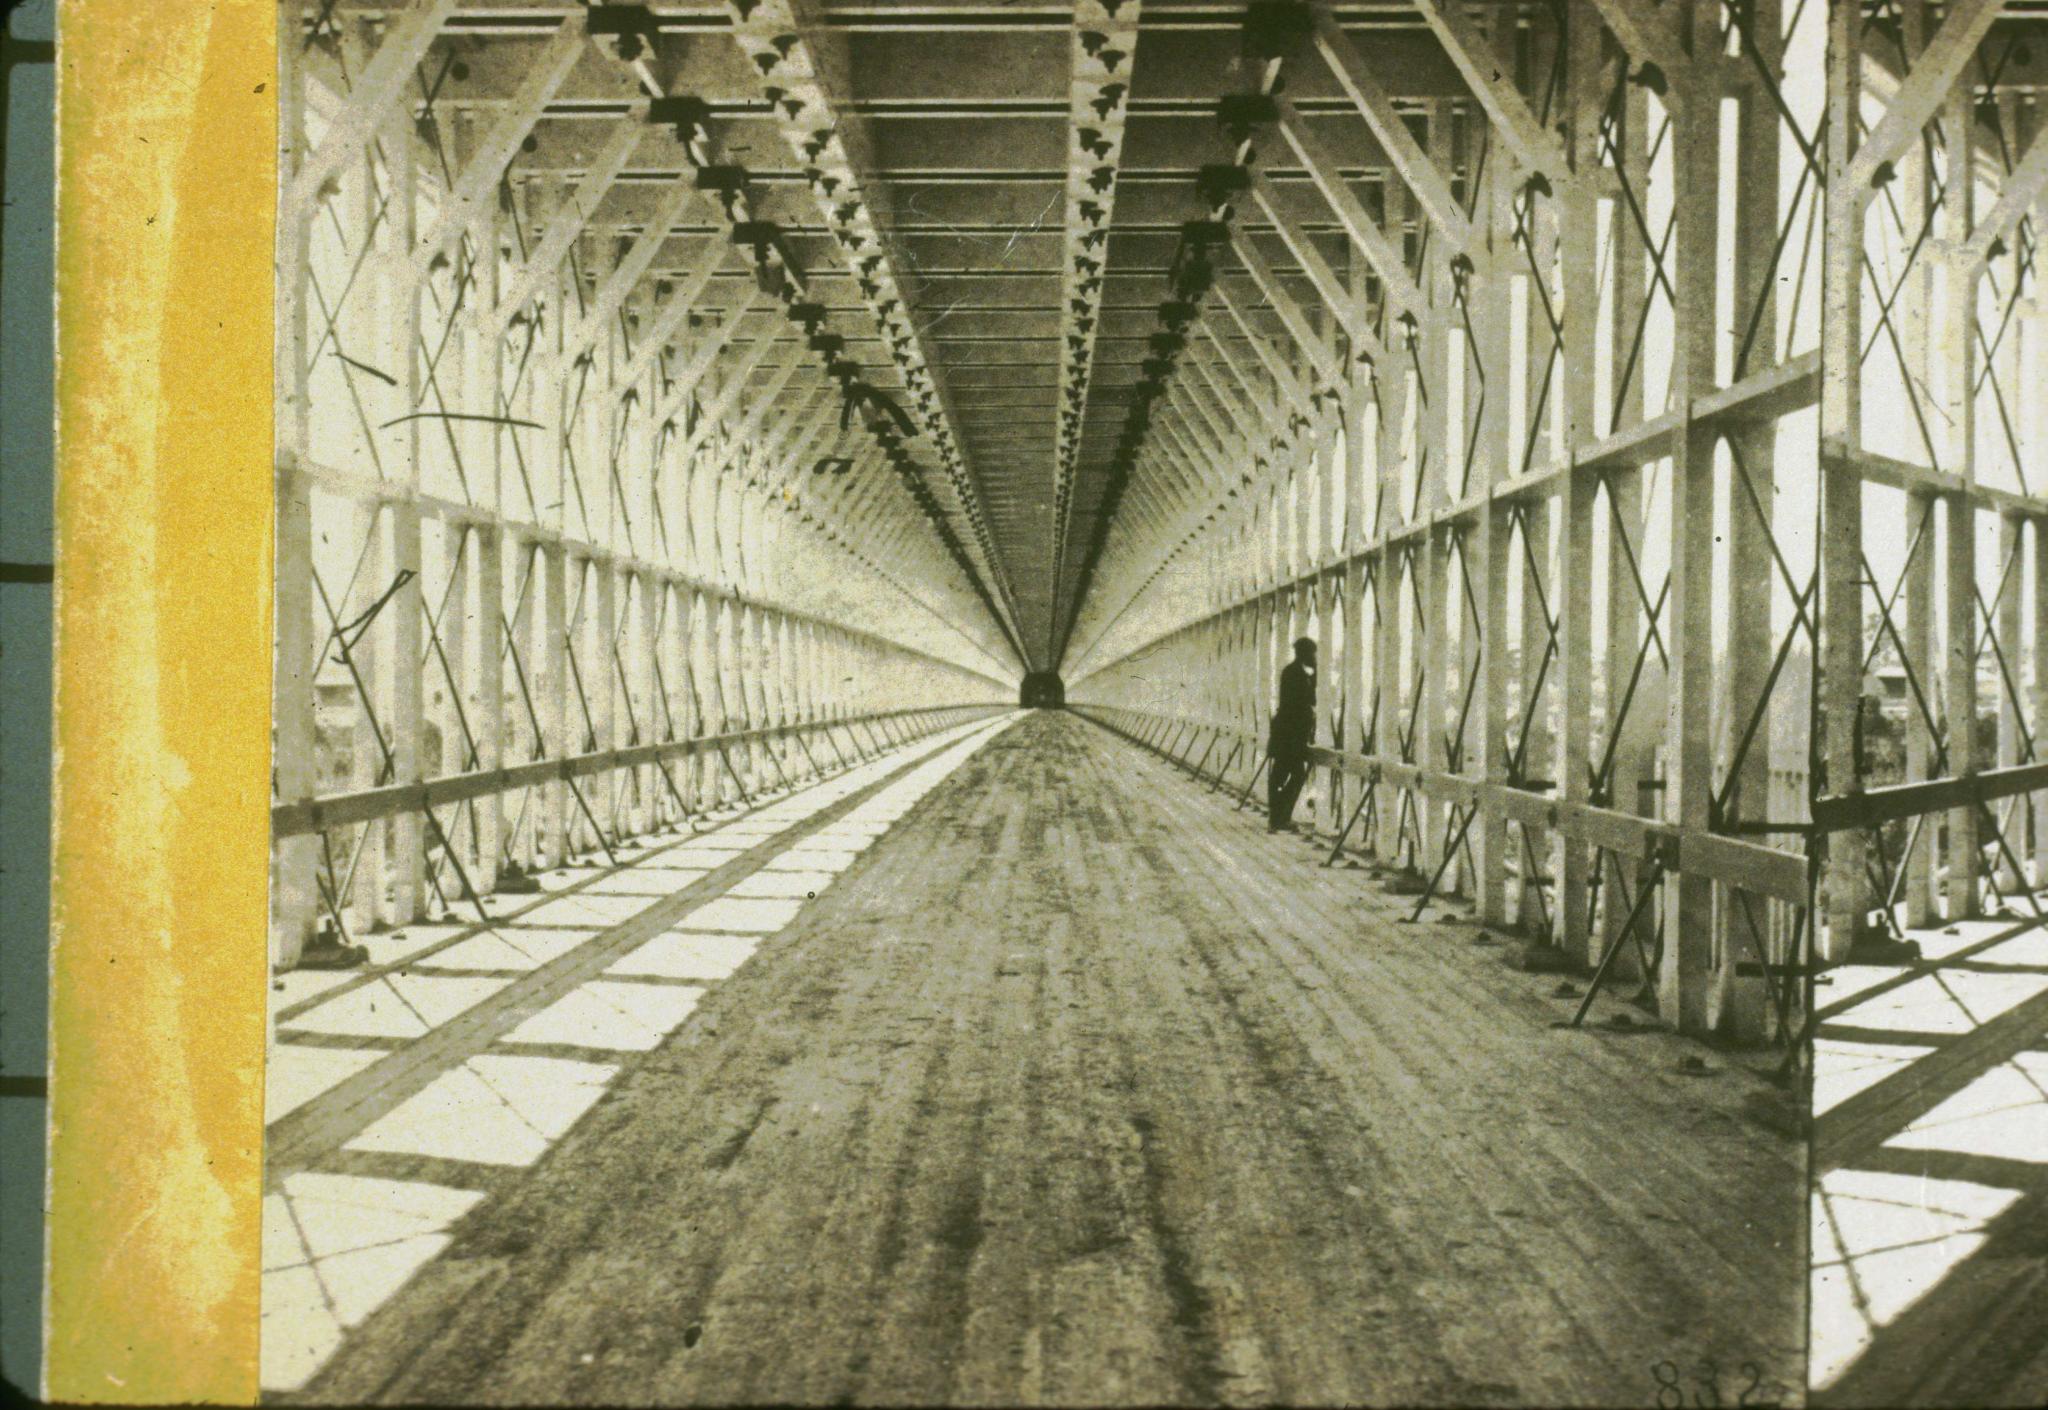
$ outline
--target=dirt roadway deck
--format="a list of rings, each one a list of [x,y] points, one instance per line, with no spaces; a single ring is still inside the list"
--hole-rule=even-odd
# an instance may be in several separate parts
[[[1803,1182],[1797,1145],[1741,1115],[1758,1084],[1710,1054],[1715,1077],[1679,1075],[1682,1039],[1552,1030],[1569,1006],[1459,925],[1405,925],[1362,872],[1335,870],[1135,747],[1069,713],[1039,712],[995,736],[620,1078],[541,1161],[493,1185],[438,1257],[365,1321],[297,1399],[425,1404],[746,1402],[1656,1404],[1663,1359],[1692,1375],[1711,1359],[1728,1405],[1753,1381],[1800,1384]]]

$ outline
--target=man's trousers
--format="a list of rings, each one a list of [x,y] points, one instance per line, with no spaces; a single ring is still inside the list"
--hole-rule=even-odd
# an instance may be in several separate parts
[[[1278,828],[1290,825],[1294,808],[1309,775],[1309,765],[1305,750],[1272,750],[1268,779],[1268,826]]]

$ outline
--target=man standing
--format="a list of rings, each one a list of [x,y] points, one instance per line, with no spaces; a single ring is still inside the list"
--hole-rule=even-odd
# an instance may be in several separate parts
[[[1293,831],[1292,812],[1309,773],[1307,753],[1315,730],[1316,642],[1305,636],[1294,643],[1294,660],[1280,672],[1278,708],[1272,718],[1268,745],[1269,759],[1268,792],[1269,832]]]

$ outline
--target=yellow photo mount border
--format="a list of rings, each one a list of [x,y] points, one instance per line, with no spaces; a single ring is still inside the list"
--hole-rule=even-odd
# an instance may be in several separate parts
[[[59,13],[58,88],[55,681],[46,1396],[56,1402],[251,1404],[257,1400],[263,1063],[266,1034],[272,567],[274,238],[277,156],[277,9],[257,0],[167,4],[145,0],[63,0]]]

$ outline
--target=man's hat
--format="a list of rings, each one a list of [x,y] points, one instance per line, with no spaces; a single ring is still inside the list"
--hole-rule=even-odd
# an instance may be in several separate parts
[[[1316,651],[1317,644],[1313,638],[1304,637],[1296,640],[1293,644],[1294,653],[1298,656]]]

